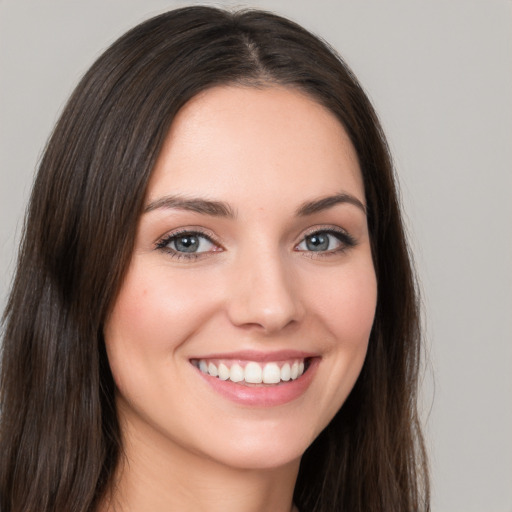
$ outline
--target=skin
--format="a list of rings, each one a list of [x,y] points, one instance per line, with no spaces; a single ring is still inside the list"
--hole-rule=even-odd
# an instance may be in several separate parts
[[[363,364],[375,310],[377,289],[364,206],[364,187],[355,151],[339,121],[328,111],[302,92],[277,86],[260,88],[221,86],[196,96],[179,112],[166,139],[147,190],[147,209],[140,218],[131,264],[104,331],[107,351],[118,392],[116,396],[126,458],[118,469],[110,503],[104,510],[140,511],[197,510],[251,512],[266,510],[289,512],[301,455],[337,412],[352,389]],[[300,350],[314,355],[316,363],[310,384],[298,398],[277,406],[254,406],[237,403],[216,392],[190,360],[212,354],[228,354],[243,349],[266,354],[281,350]],[[176,251],[175,239],[162,248],[162,241],[180,229],[204,232],[212,241],[202,239],[201,252],[191,259]],[[225,202],[232,216],[216,215],[164,204],[167,196]],[[321,229],[341,229],[353,238],[355,246],[331,235],[327,251],[310,250],[305,237]],[[304,203],[341,194],[352,198],[309,213],[296,214]]]

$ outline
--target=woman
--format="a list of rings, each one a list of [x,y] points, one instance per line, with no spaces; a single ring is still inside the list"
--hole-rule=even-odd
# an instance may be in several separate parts
[[[349,69],[324,43],[290,21],[259,11],[232,13],[206,7],[189,7],[158,16],[129,31],[99,58],[75,90],[49,142],[34,186],[15,280],[5,316],[2,392],[0,495],[2,511],[123,511],[140,510],[407,511],[428,509],[428,479],[415,402],[420,347],[416,292],[385,140],[371,105]]]

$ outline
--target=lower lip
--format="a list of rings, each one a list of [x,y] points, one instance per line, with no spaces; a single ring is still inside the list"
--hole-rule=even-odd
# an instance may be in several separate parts
[[[199,374],[212,389],[229,400],[243,405],[255,407],[272,407],[282,405],[290,402],[302,396],[310,385],[318,367],[319,358],[315,358],[310,361],[309,367],[302,376],[293,381],[282,382],[276,385],[253,385],[249,386],[237,383],[227,380],[225,381],[218,378],[206,374],[197,369]]]

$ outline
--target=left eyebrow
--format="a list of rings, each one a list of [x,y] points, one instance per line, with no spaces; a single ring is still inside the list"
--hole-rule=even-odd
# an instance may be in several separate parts
[[[367,214],[365,205],[358,199],[352,195],[344,193],[324,197],[311,201],[305,202],[297,209],[296,214],[298,216],[307,216],[330,208],[338,204],[348,203],[353,205],[362,210],[365,215]]]
[[[191,198],[179,196],[166,196],[149,203],[144,209],[144,214],[160,208],[167,209],[177,209],[189,211],[212,216],[231,218],[235,218],[236,214],[228,204],[220,201],[215,201],[199,198]]]

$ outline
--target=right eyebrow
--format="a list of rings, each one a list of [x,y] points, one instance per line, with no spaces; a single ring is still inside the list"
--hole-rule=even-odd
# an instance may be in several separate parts
[[[360,209],[365,215],[367,214],[366,207],[358,198],[353,195],[345,193],[340,193],[332,196],[328,196],[304,203],[300,207],[297,212],[297,215],[302,216],[312,215],[313,214],[330,208],[338,204],[348,203],[353,205]]]
[[[230,218],[235,218],[236,214],[228,204],[223,202],[191,197],[191,198],[180,196],[164,196],[153,201],[144,207],[144,214],[159,209],[178,209],[185,210],[207,215]]]

